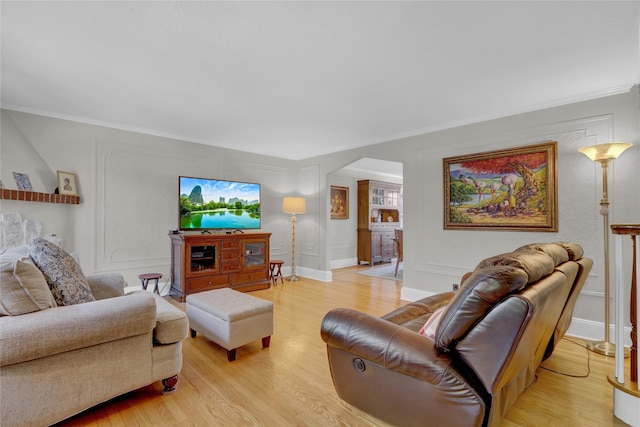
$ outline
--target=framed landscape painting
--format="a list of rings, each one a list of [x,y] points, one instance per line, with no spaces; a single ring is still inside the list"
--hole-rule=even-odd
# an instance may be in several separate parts
[[[444,188],[444,229],[498,230],[558,232],[557,205],[557,142],[549,142],[534,145],[447,158],[443,158]]]

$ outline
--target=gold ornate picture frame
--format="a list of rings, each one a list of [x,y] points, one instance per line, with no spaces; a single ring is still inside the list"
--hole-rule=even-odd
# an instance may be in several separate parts
[[[490,230],[558,232],[557,181],[557,142],[548,142],[534,145],[447,158],[443,158],[444,190],[444,230]]]

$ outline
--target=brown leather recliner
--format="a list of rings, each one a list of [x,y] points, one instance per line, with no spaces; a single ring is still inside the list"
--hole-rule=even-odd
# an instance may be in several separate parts
[[[327,346],[332,378],[339,397],[362,410],[390,423],[403,426],[496,426],[517,398],[535,380],[535,372],[542,360],[549,356],[570,325],[574,305],[593,263],[583,256],[582,248],[577,244],[561,242],[528,245],[515,251],[484,260],[466,277],[459,292],[439,294],[410,303],[380,318],[348,309],[336,309],[329,312],[322,321],[321,334]],[[444,306],[433,340],[418,332],[435,311]]]

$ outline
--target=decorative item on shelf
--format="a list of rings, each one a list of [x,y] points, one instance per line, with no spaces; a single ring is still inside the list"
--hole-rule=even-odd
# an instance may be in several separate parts
[[[296,273],[295,256],[296,230],[296,214],[302,214],[306,213],[306,199],[301,197],[284,197],[282,204],[282,212],[285,213],[291,214],[290,222],[291,220],[291,275],[286,279],[293,282],[300,280]]]
[[[604,230],[604,302],[605,306],[604,333],[604,341],[589,341],[586,346],[592,351],[607,356],[614,356],[615,352],[615,345],[610,342],[610,269],[609,246],[609,212],[608,185],[608,166],[613,160],[617,158],[627,149],[633,145],[629,143],[609,143],[583,147],[577,150],[584,154],[593,161],[600,163],[602,170],[602,174],[603,196],[600,202],[600,213],[603,217]]]
[[[24,173],[13,172],[13,174],[17,187],[18,190],[32,191],[32,186],[29,179],[28,175]]]
[[[76,183],[76,179],[75,174],[58,170],[57,173],[58,184],[58,188],[59,194],[68,195],[78,195]]]
[[[349,187],[330,186],[330,196],[331,198],[330,203],[331,211],[330,209],[331,219],[349,219]]]

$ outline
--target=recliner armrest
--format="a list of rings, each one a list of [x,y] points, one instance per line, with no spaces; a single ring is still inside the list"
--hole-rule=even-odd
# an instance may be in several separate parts
[[[450,356],[438,352],[432,339],[385,320],[350,309],[340,308],[331,311],[324,317],[321,328],[322,339],[330,346],[341,349],[357,356],[371,361],[391,370],[436,384],[441,380],[446,372],[452,370]]]

